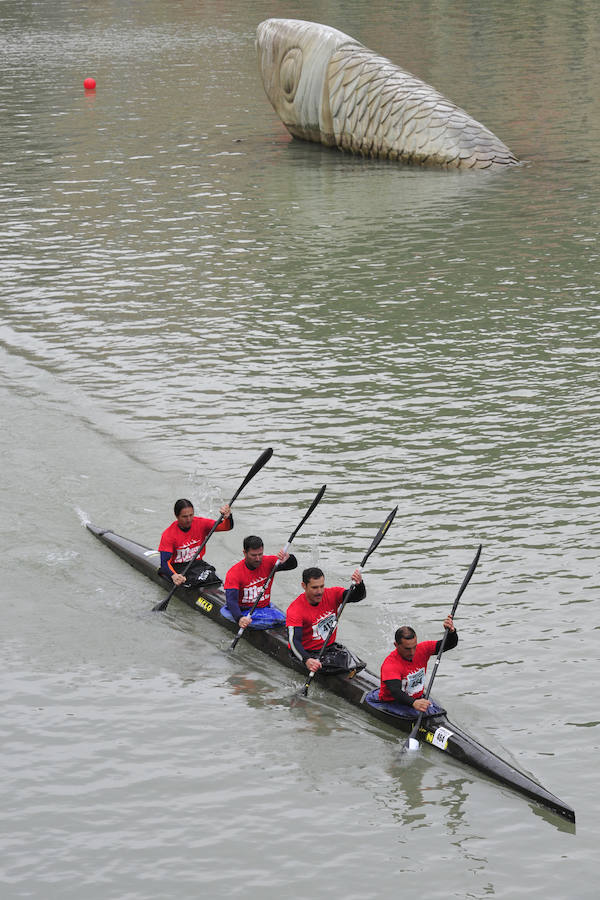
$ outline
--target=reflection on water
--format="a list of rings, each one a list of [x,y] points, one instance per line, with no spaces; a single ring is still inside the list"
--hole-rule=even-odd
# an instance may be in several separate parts
[[[473,782],[473,777],[457,777],[454,770],[448,765],[443,763],[432,772],[432,765],[424,753],[414,755],[397,754],[386,767],[392,786],[385,800],[386,806],[399,821],[414,827],[427,827],[429,815],[428,807],[433,807],[431,814],[436,817],[436,810],[441,807],[445,812],[445,826],[451,834],[456,835],[464,824],[465,806],[469,798],[468,788]]]

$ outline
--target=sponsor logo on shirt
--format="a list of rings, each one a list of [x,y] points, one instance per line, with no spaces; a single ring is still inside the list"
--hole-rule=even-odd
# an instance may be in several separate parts
[[[244,587],[242,604],[251,605],[256,599],[266,579],[262,577],[250,584]],[[270,590],[265,590],[265,596],[270,595]]]
[[[199,541],[195,541],[192,545],[184,547],[178,548],[175,560],[173,561],[176,563],[185,563],[189,561],[193,558],[195,552],[200,543]]]

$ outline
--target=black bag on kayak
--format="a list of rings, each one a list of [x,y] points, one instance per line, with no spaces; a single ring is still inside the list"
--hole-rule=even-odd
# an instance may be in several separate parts
[[[221,579],[217,576],[215,567],[201,560],[195,560],[185,574],[186,580],[182,587],[190,589],[202,587],[222,585]],[[174,565],[175,570],[182,574],[187,565],[184,564]]]
[[[356,656],[347,648],[339,643],[333,641],[326,649],[321,657],[321,662],[322,666],[321,673],[326,675],[353,672],[355,674],[366,667],[366,663]]]

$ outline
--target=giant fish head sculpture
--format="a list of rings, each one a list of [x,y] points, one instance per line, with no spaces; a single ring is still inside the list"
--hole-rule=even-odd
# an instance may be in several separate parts
[[[268,19],[258,26],[256,43],[261,75],[268,98],[289,132],[295,137],[337,147],[360,155],[449,168],[492,169],[518,164],[518,159],[494,134],[429,85],[372,51],[342,32],[324,25],[292,19]]]
[[[328,69],[331,58],[340,45],[349,43],[361,48],[359,43],[336,29],[310,22],[284,19],[270,19],[258,25],[256,42],[260,71],[267,96],[283,123],[293,136],[335,146],[328,90]]]

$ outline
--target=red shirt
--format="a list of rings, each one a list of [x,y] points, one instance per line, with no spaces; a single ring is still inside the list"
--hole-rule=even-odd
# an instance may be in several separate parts
[[[278,558],[277,556],[268,556],[264,555],[260,566],[251,570],[243,559],[232,567],[226,574],[224,586],[225,590],[234,589],[238,590],[238,603],[241,611],[251,607],[262,589]],[[262,608],[270,605],[271,580],[256,608]]]
[[[437,641],[425,641],[417,644],[413,660],[409,661],[403,659],[395,648],[384,660],[381,667],[381,683],[379,693],[379,700],[393,702],[394,698],[385,685],[386,680],[400,680],[402,690],[414,699],[418,699],[423,695],[425,687],[425,676],[427,663],[430,657],[435,654]]]
[[[171,552],[171,558],[168,564],[184,564],[190,561],[197,549],[204,540],[216,521],[199,517],[194,517],[190,529],[186,531],[182,530],[176,520],[163,532],[158,549],[162,552]],[[226,531],[231,529],[231,518],[225,518],[215,531]],[[204,547],[197,558],[202,558],[206,552]]]
[[[337,615],[346,588],[340,587],[325,588],[321,601],[314,607],[308,601],[304,592],[289,605],[286,616],[286,624],[288,628],[302,627],[302,645],[313,657],[318,655],[328,636],[327,645],[335,641],[337,629]]]

